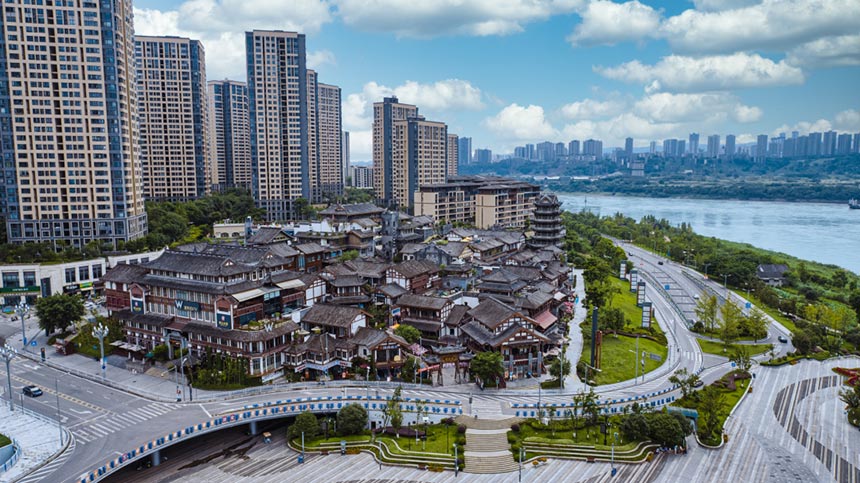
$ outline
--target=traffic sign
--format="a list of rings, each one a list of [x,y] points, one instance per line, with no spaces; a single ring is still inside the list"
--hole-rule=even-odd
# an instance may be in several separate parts
[[[745,308],[747,309],[751,309],[751,302],[746,302],[745,304]]]
[[[37,346],[37,342],[36,340],[32,340],[30,343],[31,346],[35,347]]]
[[[666,291],[670,290],[670,284],[666,284],[665,283],[664,288]]]

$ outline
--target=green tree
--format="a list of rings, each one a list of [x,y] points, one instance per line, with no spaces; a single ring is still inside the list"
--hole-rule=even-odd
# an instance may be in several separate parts
[[[725,408],[726,401],[723,392],[714,386],[706,386],[700,393],[700,399],[698,407],[699,417],[698,419],[700,435],[707,439],[720,432],[720,414]]]
[[[713,295],[700,298],[696,305],[695,311],[696,315],[707,331],[712,332],[716,326],[718,307],[718,301],[717,296]]]
[[[85,312],[83,301],[78,295],[59,294],[37,299],[35,306],[40,328],[45,330],[46,336],[58,329],[63,332],[70,326],[82,318]]]
[[[588,421],[592,424],[596,423],[599,416],[600,409],[598,403],[598,396],[594,391],[593,387],[590,387],[583,400],[583,414],[587,416]]]
[[[422,335],[420,331],[416,328],[410,325],[406,324],[400,324],[394,331],[395,334],[401,337],[411,344],[419,341]]]
[[[398,429],[402,423],[402,413],[400,407],[402,400],[402,387],[398,386],[394,391],[392,396],[385,405],[382,410],[383,416],[383,423],[382,427],[385,428],[391,425]],[[375,440],[375,432],[374,434],[374,442]]]
[[[753,308],[748,316],[741,319],[741,332],[755,339],[761,339],[767,337],[767,328],[768,322],[765,314],[757,308]]]
[[[730,356],[730,361],[734,362],[740,371],[748,374],[752,364],[752,360],[750,356],[749,351],[744,345],[739,345],[735,350],[731,357]]]
[[[500,353],[487,351],[489,352],[479,352],[472,360],[470,364],[470,369],[479,379],[485,383],[489,381],[493,381],[504,374],[504,370],[502,357]]]
[[[305,438],[312,438],[320,433],[320,425],[316,416],[311,411],[305,411],[297,416],[294,423],[289,430],[290,439],[298,437],[304,432]]]
[[[360,253],[356,250],[346,250],[337,260],[340,262],[344,262],[354,260],[358,258],[359,258]]]
[[[624,329],[625,323],[625,319],[623,311],[619,308],[615,307],[607,307],[599,312],[598,317],[598,324],[602,330],[616,332]]]
[[[557,358],[552,361],[550,365],[549,370],[550,375],[558,381],[565,377],[571,373],[571,364],[570,360],[566,359],[562,362],[561,358]]]
[[[649,434],[649,428],[647,420],[643,414],[634,413],[625,417],[621,424],[621,431],[625,438],[632,441],[646,439]]]
[[[685,433],[678,420],[673,416],[669,414],[661,412],[657,412],[646,415],[648,426],[648,435],[651,440],[661,445],[670,447],[684,444]]]
[[[792,337],[792,344],[798,353],[803,354],[808,354],[811,352],[815,345],[809,331],[798,329],[793,332]]]
[[[359,404],[350,404],[341,408],[337,414],[337,424],[338,430],[341,435],[348,435],[359,434],[367,427],[368,421],[368,413],[366,409]]]
[[[417,358],[408,356],[402,367],[400,372],[400,376],[403,381],[411,383],[415,382],[415,376],[416,370],[419,364]]]
[[[698,375],[689,373],[685,367],[675,372],[668,380],[672,383],[679,386],[682,392],[682,397],[685,397],[691,393],[692,389],[700,379]]]
[[[721,317],[719,325],[719,331],[720,337],[726,347],[736,341],[739,334],[740,322],[743,316],[740,308],[732,302],[727,301],[720,307],[720,313]]]

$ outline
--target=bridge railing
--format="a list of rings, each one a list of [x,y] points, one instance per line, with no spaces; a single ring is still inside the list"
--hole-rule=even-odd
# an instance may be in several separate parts
[[[378,397],[359,396],[336,396],[314,397],[290,399],[247,405],[240,409],[170,433],[145,443],[80,476],[79,483],[95,483],[127,466],[131,463],[179,442],[192,437],[238,425],[263,420],[294,416],[306,411],[325,413],[336,411],[345,405],[364,402],[363,406],[369,410],[381,410],[392,396]],[[463,411],[459,400],[404,398],[400,405],[401,411],[416,412],[419,401],[428,407],[428,412],[436,417],[461,415]]]

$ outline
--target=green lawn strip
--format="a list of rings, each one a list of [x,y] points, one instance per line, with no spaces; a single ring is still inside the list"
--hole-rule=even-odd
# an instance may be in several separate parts
[[[613,295],[610,306],[619,308],[624,314],[626,322],[624,329],[625,332],[637,333],[654,337],[661,340],[665,341],[665,335],[655,317],[652,321],[651,329],[643,329],[641,325],[642,309],[637,306],[637,299],[636,292],[629,292],[629,282],[613,277],[610,278],[613,287],[617,288],[620,292]]]
[[[11,439],[4,435],[5,434],[0,434],[0,447],[3,447],[7,445],[11,444]]]
[[[590,374],[589,377],[599,385],[611,384],[632,379],[636,376],[635,358],[636,338],[619,335],[605,334],[602,339],[601,358],[599,367],[602,371],[597,373],[596,377]],[[668,351],[665,346],[645,338],[639,338],[639,351],[659,355],[661,360],[657,361],[646,355],[645,359],[645,373],[655,370],[665,361]],[[591,350],[590,342],[586,342],[580,359],[586,363],[590,363]],[[642,375],[640,363],[639,375]]]
[[[735,350],[741,347],[746,348],[750,356],[758,355],[766,352],[771,349],[771,344],[755,344],[751,345],[745,344],[730,344],[724,353],[724,344],[721,342],[716,342],[696,338],[697,341],[703,352],[720,356],[731,357]]]
[[[410,438],[405,436],[398,438],[387,435],[378,435],[377,440],[385,441],[390,452],[396,454],[425,453],[440,455],[453,454],[452,446],[456,441],[458,434],[456,425],[447,426],[443,425],[431,425],[427,427],[428,437],[425,445],[421,440],[416,445],[414,436]],[[330,450],[330,444],[339,450],[339,444],[342,439],[350,443],[366,442],[370,444],[371,435],[367,432],[363,434],[344,436],[332,435],[327,439],[321,436],[305,440],[305,448],[315,450],[322,448]],[[423,432],[423,425],[418,429]],[[445,433],[446,429],[448,433],[447,439]],[[300,444],[299,440],[293,442]]]
[[[761,362],[761,365],[770,366],[780,366],[804,359],[810,359],[819,361],[823,361],[831,357],[831,355],[827,350],[812,354],[804,354],[802,355],[798,354],[782,356],[775,359]]]
[[[731,411],[737,404],[744,393],[747,387],[751,383],[751,379],[735,380],[736,389],[732,391],[727,389],[719,388],[724,395],[725,404],[722,411],[719,412],[720,424],[720,428],[723,428],[726,420]],[[672,405],[691,409],[697,409],[698,401],[688,396],[689,397],[677,399]],[[718,445],[720,442],[720,434],[715,434],[710,438],[702,439],[702,442],[709,445]]]
[[[609,458],[611,451],[611,445],[603,445],[603,436],[599,431],[599,425],[592,425],[588,427],[578,427],[574,435],[570,419],[556,420],[545,426],[537,424],[535,420],[528,422],[521,422],[519,431],[507,433],[512,452],[517,458],[520,446],[525,449],[527,459],[538,456],[556,456]],[[618,431],[619,435],[619,444],[615,446],[616,456],[619,460],[639,461],[644,458],[646,442],[638,441],[625,441],[617,429],[621,420],[617,417],[610,417],[610,433],[607,437],[607,443],[612,441],[612,433]],[[578,424],[582,425],[584,420],[580,419]]]

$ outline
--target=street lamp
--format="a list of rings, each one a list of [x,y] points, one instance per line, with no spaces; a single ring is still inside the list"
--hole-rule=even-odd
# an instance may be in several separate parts
[[[455,443],[453,444],[455,459],[454,464],[455,462],[455,477],[459,476],[458,475],[459,466],[458,455],[458,451],[457,444]]]
[[[521,482],[522,480],[523,458],[524,458],[524,450],[521,446],[519,453],[519,477],[518,481]]]
[[[23,348],[26,349],[28,340],[27,342],[25,323],[25,318],[29,312],[29,306],[23,299],[18,306],[17,305],[15,311],[21,322],[22,328],[22,334]]]
[[[12,389],[11,382],[10,362],[17,354],[14,348],[12,348],[7,342],[4,346],[0,347],[0,356],[4,359],[6,364],[7,380],[9,397],[9,401],[10,411],[14,411],[14,406]]]
[[[100,363],[101,361],[102,378],[105,379],[106,377],[106,366],[104,352],[104,339],[109,333],[109,328],[104,325],[103,323],[99,323],[93,330],[92,335],[98,338],[100,343],[100,348],[101,356]]]
[[[617,471],[614,465],[614,448],[618,441],[618,432],[613,432],[614,440],[612,444],[611,453],[611,476],[615,476],[617,472]]]

